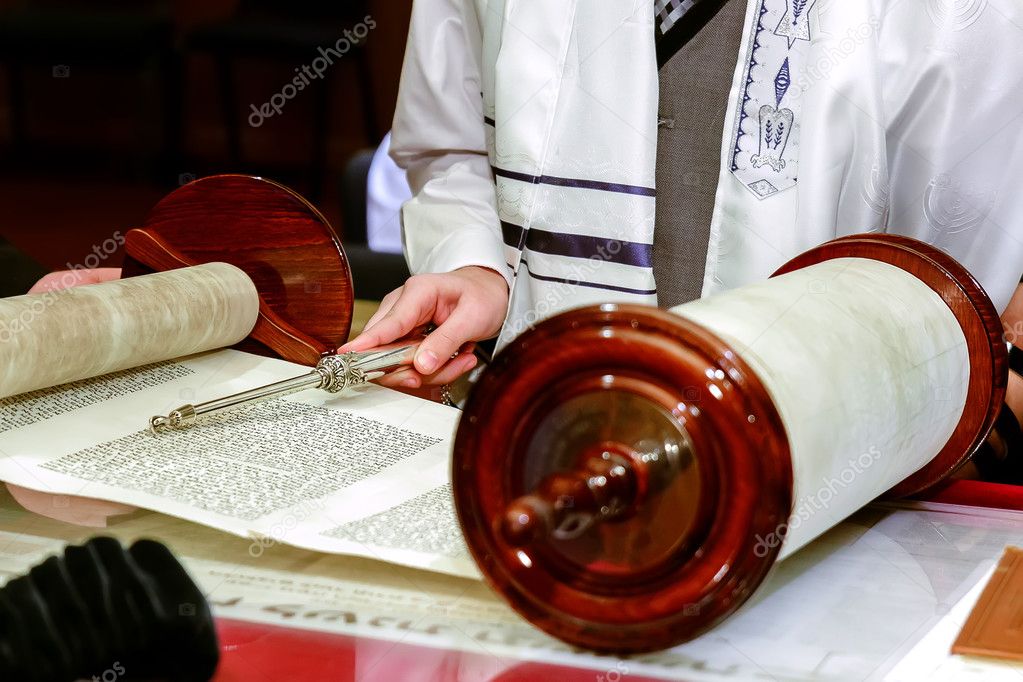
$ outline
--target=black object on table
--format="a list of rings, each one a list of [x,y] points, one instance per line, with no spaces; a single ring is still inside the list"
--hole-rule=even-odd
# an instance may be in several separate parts
[[[79,546],[67,546],[62,557],[53,556],[0,589],[0,679],[27,682],[64,682],[81,679],[201,681],[210,680],[217,666],[219,651],[212,615],[206,599],[171,552],[157,541],[139,540],[126,550],[116,539],[98,536]]]

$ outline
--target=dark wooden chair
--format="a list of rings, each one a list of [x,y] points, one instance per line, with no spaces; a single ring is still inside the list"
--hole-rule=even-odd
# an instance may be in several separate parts
[[[16,4],[0,11],[0,61],[7,69],[11,141],[15,152],[24,154],[31,145],[28,122],[30,114],[25,75],[32,70],[46,70],[55,78],[69,77],[79,67],[138,71],[141,88],[149,87],[147,81],[155,72],[162,94],[162,160],[173,166],[180,146],[181,118],[180,67],[174,53],[174,29],[168,1],[124,0],[95,0],[85,3],[56,0],[35,0]]]
[[[410,275],[404,255],[374,251],[369,248],[367,234],[367,197],[368,175],[374,152],[372,148],[354,154],[346,165],[342,178],[340,191],[344,224],[344,246],[352,273],[355,298],[378,301],[388,293],[403,284]]]
[[[314,0],[293,4],[270,0],[242,0],[233,15],[221,21],[192,29],[185,36],[185,50],[211,54],[216,64],[224,128],[226,132],[228,160],[237,168],[243,163],[241,124],[249,115],[239,105],[234,69],[235,61],[242,58],[274,59],[299,68],[319,56],[319,50],[333,47],[346,29],[351,29],[369,15],[368,4],[365,0],[336,1]],[[327,146],[331,116],[331,87],[338,65],[334,64],[320,78],[312,79],[309,88],[313,97],[312,145],[309,172],[310,198],[317,200],[323,187],[327,161]],[[377,117],[373,97],[373,79],[363,40],[354,43],[341,59],[352,63],[355,71],[356,93],[353,97],[361,108],[366,142],[371,143],[383,135],[377,129]]]

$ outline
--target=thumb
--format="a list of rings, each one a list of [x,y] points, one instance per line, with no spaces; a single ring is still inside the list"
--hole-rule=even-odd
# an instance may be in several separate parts
[[[429,321],[434,313],[436,306],[436,293],[434,289],[406,287],[388,311],[366,328],[358,337],[342,346],[339,350],[341,352],[366,350],[390,343],[405,336],[418,326]]]
[[[426,376],[437,372],[466,342],[476,341],[474,337],[476,332],[472,316],[461,308],[456,308],[444,323],[440,325],[426,337],[417,351],[414,360],[415,369]]]

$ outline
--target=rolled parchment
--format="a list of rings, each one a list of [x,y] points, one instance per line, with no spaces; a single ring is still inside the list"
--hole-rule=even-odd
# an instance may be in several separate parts
[[[209,264],[57,291],[0,299],[0,398],[231,345],[243,340],[252,330],[258,317],[259,297],[253,282],[241,269],[223,262]]]
[[[794,509],[786,527],[765,543],[782,543],[779,558],[784,558],[930,462],[950,438],[964,412],[970,377],[970,362],[964,330],[947,303],[922,280],[898,266],[866,258],[836,258],[755,284],[676,307],[670,311],[695,321],[724,339],[752,366],[769,391],[786,427],[792,459]]]

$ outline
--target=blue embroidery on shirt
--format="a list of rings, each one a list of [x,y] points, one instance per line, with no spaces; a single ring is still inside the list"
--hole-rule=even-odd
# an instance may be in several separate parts
[[[739,116],[731,166],[733,172],[739,169],[736,159],[741,152],[739,140],[744,135],[743,124],[747,117],[746,110],[746,105],[750,99],[749,89],[754,81],[752,75],[753,68],[759,65],[756,58],[756,53],[760,46],[759,39],[761,32],[765,30],[763,23],[763,16],[767,13],[766,0],[762,0],[760,5],[758,19],[749,56],[748,65],[746,69],[747,76],[739,109]]]
[[[777,74],[774,81],[776,100],[776,106],[780,108],[781,102],[791,83],[788,57],[786,57]]]
[[[731,172],[759,198],[763,199],[795,186],[799,149],[800,90],[792,90],[793,81],[807,58],[811,36],[810,18],[817,0],[760,0],[745,57],[744,86],[734,121]],[[748,124],[749,117],[757,119],[757,135],[755,145]]]
[[[797,40],[809,41],[811,37],[810,33],[809,12],[816,0],[791,0],[791,4],[787,4],[786,11],[775,30],[775,35],[787,38],[790,49]]]
[[[759,110],[759,116],[761,132],[758,153],[751,156],[751,162],[754,168],[759,168],[764,165],[768,165],[776,172],[783,170],[786,166],[786,162],[783,156],[794,122],[794,113],[791,109],[785,108],[780,109],[764,103]]]

